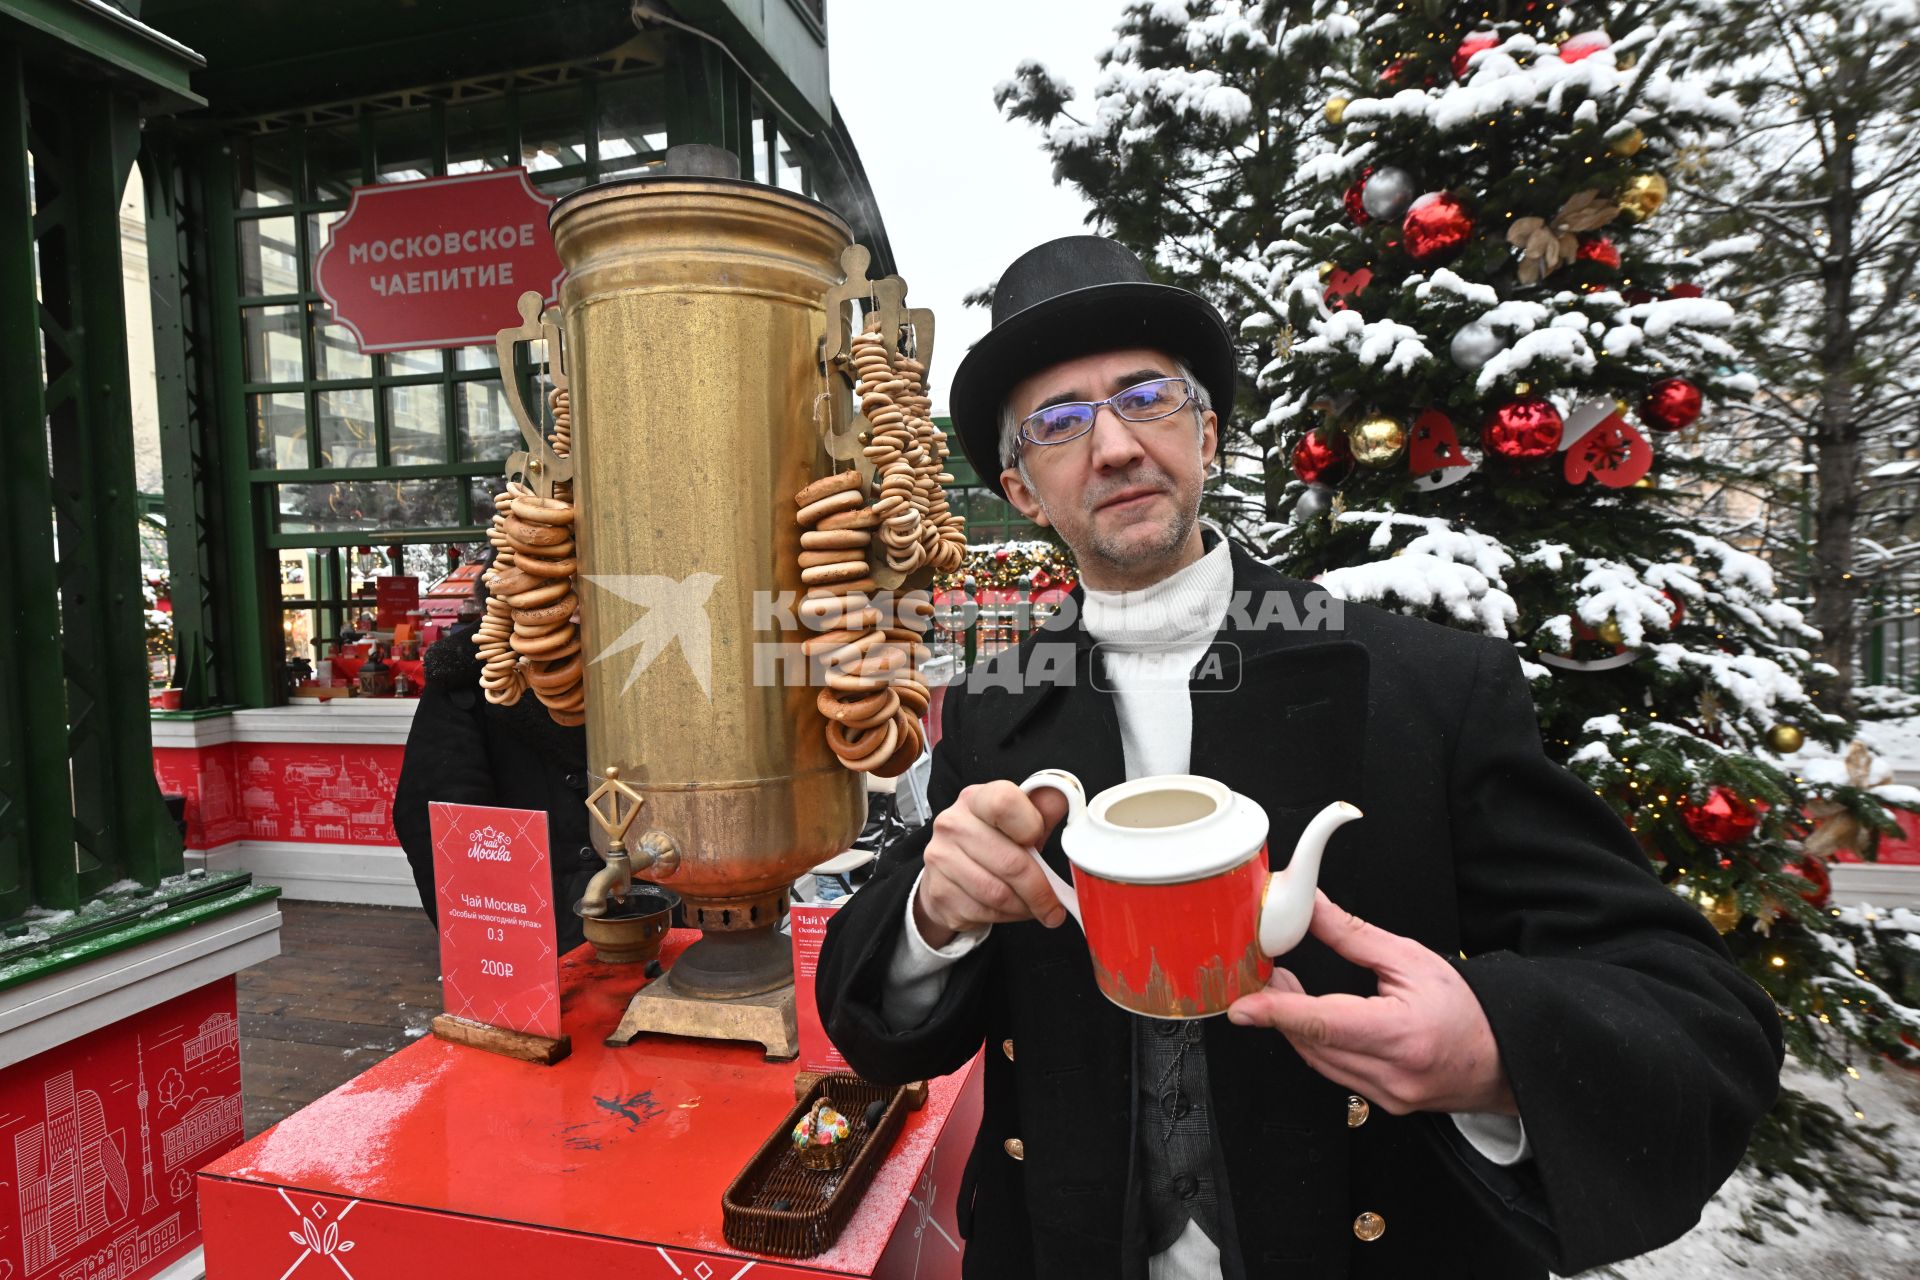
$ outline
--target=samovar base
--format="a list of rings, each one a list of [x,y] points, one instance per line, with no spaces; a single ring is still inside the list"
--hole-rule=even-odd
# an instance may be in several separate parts
[[[793,983],[791,941],[771,923],[756,928],[723,930],[709,929],[674,960],[667,979],[678,994],[697,999],[724,1001],[766,992]]]
[[[641,1034],[650,1032],[708,1039],[738,1040],[762,1044],[767,1061],[790,1061],[798,1056],[795,989],[791,982],[774,990],[722,1000],[689,996],[672,989],[670,980],[654,980],[633,997],[620,1023],[604,1043],[611,1047],[625,1047]]]

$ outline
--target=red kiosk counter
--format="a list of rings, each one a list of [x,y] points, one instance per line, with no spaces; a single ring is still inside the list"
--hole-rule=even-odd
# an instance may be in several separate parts
[[[795,1063],[767,1063],[756,1045],[649,1035],[622,1049],[602,1045],[635,988],[636,968],[598,965],[584,947],[561,962],[562,1019],[573,1055],[544,1067],[429,1037],[420,1040],[199,1172],[208,1280],[278,1275],[285,1280],[411,1280],[437,1274],[482,1278],[538,1274],[629,1280],[857,1277],[936,1280],[961,1274],[956,1192],[980,1116],[980,1063],[930,1084],[928,1101],[904,1125],[840,1237],[826,1252],[807,1259],[776,1258],[733,1250],[723,1236],[722,1199],[727,1187],[794,1106]],[[698,933],[676,930],[661,957],[669,963]]]

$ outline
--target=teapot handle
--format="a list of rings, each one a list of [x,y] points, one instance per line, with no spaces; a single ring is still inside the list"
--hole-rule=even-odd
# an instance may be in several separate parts
[[[1077,777],[1063,770],[1042,769],[1020,784],[1021,791],[1030,795],[1036,790],[1050,788],[1060,792],[1068,801],[1068,811],[1065,823],[1069,827],[1082,820],[1085,813],[1085,791]],[[1077,892],[1073,886],[1054,872],[1036,848],[1028,847],[1027,851],[1045,879],[1069,914],[1084,928]]]

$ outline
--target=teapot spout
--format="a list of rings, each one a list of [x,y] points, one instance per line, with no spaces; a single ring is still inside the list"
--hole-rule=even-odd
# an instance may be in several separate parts
[[[1330,837],[1337,828],[1363,815],[1357,807],[1343,800],[1327,805],[1311,820],[1297,842],[1291,861],[1285,868],[1270,875],[1263,900],[1258,931],[1262,953],[1277,957],[1295,948],[1307,932],[1311,918],[1321,860]]]

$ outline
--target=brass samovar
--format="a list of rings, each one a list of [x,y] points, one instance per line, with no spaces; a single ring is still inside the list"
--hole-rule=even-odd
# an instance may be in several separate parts
[[[778,929],[795,878],[853,844],[866,819],[863,779],[841,767],[824,742],[813,689],[782,670],[777,655],[799,637],[781,624],[799,588],[794,492],[856,456],[858,421],[843,372],[848,300],[874,293],[848,225],[818,201],[739,178],[730,153],[675,147],[661,175],[601,184],[562,197],[548,219],[565,276],[556,307],[541,316],[534,298],[518,338],[546,337],[550,367],[571,398],[571,457],[545,451],[510,391],[530,447],[509,465],[547,492],[555,479],[571,480],[595,843],[607,863],[577,910],[599,916],[640,877],[675,891],[702,937],[635,998],[609,1042],[625,1044],[644,1031],[761,1042],[773,1059],[797,1053],[790,945]],[[904,287],[891,278],[882,289],[898,324]]]

